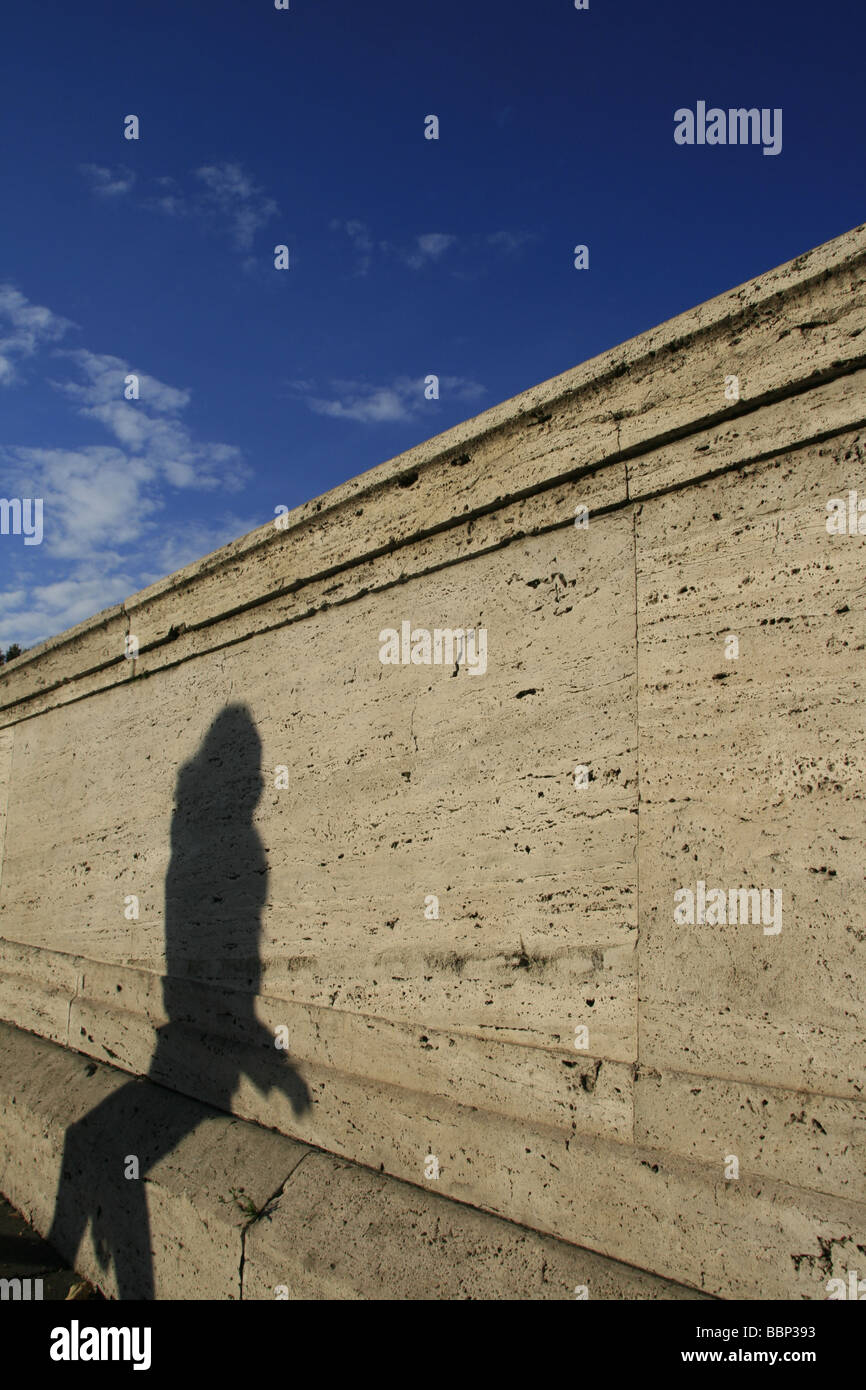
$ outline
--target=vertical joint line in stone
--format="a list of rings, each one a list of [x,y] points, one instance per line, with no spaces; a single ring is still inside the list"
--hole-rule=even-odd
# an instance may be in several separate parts
[[[635,636],[634,640],[635,688],[635,748],[636,792],[635,863],[635,911],[637,934],[635,949],[636,953],[635,971],[636,975],[635,1048],[635,1067],[632,1094],[632,1143],[636,1143],[636,1100],[635,1093],[640,1057],[641,975],[640,852],[641,793],[640,778],[640,705],[638,577],[637,566],[637,506],[633,506],[632,512],[633,530],[633,553]],[[625,463],[626,493],[628,498],[628,464]]]

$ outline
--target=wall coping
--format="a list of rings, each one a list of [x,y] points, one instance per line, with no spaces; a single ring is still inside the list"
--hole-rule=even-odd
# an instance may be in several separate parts
[[[235,566],[263,546],[280,546],[311,521],[322,522],[347,505],[369,498],[399,478],[429,469],[453,452],[475,446],[588,389],[625,375],[662,354],[693,346],[701,337],[714,334],[741,319],[751,319],[794,291],[828,280],[866,260],[866,222],[797,257],[672,318],[401,453],[287,512],[279,529],[272,519],[245,535],[42,642],[9,663],[3,671],[18,674],[62,649],[120,620],[125,622],[130,611],[152,603],[163,595],[207,578],[228,565]],[[599,467],[618,462],[618,458],[601,460]],[[530,492],[545,486],[540,480]],[[72,671],[72,680],[83,672]]]

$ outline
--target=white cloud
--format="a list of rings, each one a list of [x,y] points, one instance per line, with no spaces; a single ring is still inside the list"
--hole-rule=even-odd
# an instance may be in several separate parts
[[[222,516],[218,522],[204,521],[186,521],[181,529],[171,529],[161,536],[146,583],[152,582],[189,564],[260,527],[267,518],[229,513]]]
[[[203,166],[196,171],[196,176],[206,184],[216,196],[230,203],[247,201],[257,192],[250,176],[238,164],[224,163],[219,165]]]
[[[0,593],[0,648],[5,649],[14,641],[27,648],[125,599],[148,585],[262,525],[262,518],[228,514],[218,522],[175,522],[163,517],[147,548],[139,547],[136,553],[124,555],[118,551],[100,549],[97,554],[66,564],[62,577],[48,579],[45,583],[7,589]]]
[[[393,257],[413,269],[419,269],[428,264],[438,262],[446,251],[458,243],[458,238],[451,234],[435,232],[418,235],[409,246],[400,247],[387,240],[376,241],[368,225],[358,219],[344,220],[334,218],[329,225],[331,231],[343,231],[348,237],[357,256],[356,273],[363,276],[367,274],[377,252],[383,258]]]
[[[409,266],[414,269],[418,269],[431,262],[437,262],[447,250],[457,242],[457,237],[451,234],[439,233],[428,233],[416,237],[414,250],[404,254],[404,258]]]
[[[174,417],[190,402],[190,392],[169,386],[146,373],[138,372],[140,397],[136,402],[124,399],[124,381],[134,370],[130,364],[115,356],[80,350],[66,354],[86,377],[84,382],[51,382],[54,386],[77,403],[79,415],[97,420],[134,458],[143,460],[155,476],[162,475],[166,483],[179,488],[196,487],[200,489],[227,488],[235,491],[245,476],[245,470],[232,467],[240,464],[240,452],[231,445],[195,442],[186,424]]]
[[[503,229],[490,234],[487,238],[488,243],[507,254],[514,254],[529,242],[535,239],[534,233]]]
[[[160,192],[144,199],[142,204],[146,209],[160,212],[168,216],[182,217],[188,215],[190,209],[186,198],[178,181],[171,177],[163,176],[153,180]]]
[[[159,474],[145,461],[133,461],[118,448],[90,446],[76,450],[8,447],[0,449],[5,484],[16,496],[43,497],[44,537],[39,553],[40,560],[71,560],[85,558],[98,551],[106,564],[116,563],[120,549],[139,540],[149,518],[164,505],[153,489]]]
[[[150,180],[150,191],[141,200],[140,205],[150,211],[177,218],[194,217],[226,229],[238,251],[250,251],[257,232],[279,212],[278,204],[259,188],[250,174],[239,164],[227,161],[203,166],[191,172],[197,183],[187,189],[173,176],[158,176]],[[131,191],[136,180],[134,172],[122,166],[115,170],[105,166],[87,164],[78,167],[88,180],[92,193],[104,197],[116,197]]]
[[[537,233],[504,228],[488,234],[476,233],[462,239],[452,233],[432,232],[416,235],[409,244],[399,244],[386,240],[376,240],[368,225],[358,220],[345,220],[334,218],[329,224],[331,231],[342,231],[349,239],[356,254],[356,273],[363,276],[368,273],[374,260],[398,262],[414,270],[440,264],[447,253],[455,249],[461,252],[462,269],[453,269],[450,274],[467,279],[467,257],[471,251],[476,259],[468,264],[477,273],[489,259],[489,247],[506,256],[515,256],[527,244],[537,240]]]
[[[378,423],[409,419],[412,413],[409,403],[395,390],[390,388],[371,388],[365,393],[359,394],[347,401],[312,398],[308,402],[313,412],[334,417],[353,419],[369,423]]]
[[[400,377],[389,385],[378,386],[352,381],[332,380],[329,385],[330,397],[319,394],[315,382],[297,381],[289,383],[295,393],[305,398],[310,409],[318,414],[334,418],[355,420],[367,424],[393,423],[417,418],[436,403],[425,398],[425,379]],[[476,400],[487,393],[485,387],[468,379],[444,375],[439,380],[440,392],[462,402]]]
[[[123,393],[124,378],[134,370],[123,359],[107,354],[97,354],[85,349],[61,352],[73,361],[86,375],[87,381],[82,384],[69,382],[53,383],[69,396],[90,406],[102,405],[116,401]],[[140,396],[144,410],[175,414],[190,403],[191,391],[169,386],[138,370]]]
[[[43,541],[39,547],[7,549],[3,558],[11,563],[0,596],[0,646],[16,641],[28,646],[79,621],[260,524],[261,520],[224,513],[216,519],[175,515],[175,493],[237,492],[249,476],[239,449],[230,444],[199,440],[180,417],[190,404],[191,393],[138,370],[140,399],[124,400],[124,379],[135,370],[124,358],[90,351],[55,349],[54,361],[68,362],[74,374],[51,382],[82,418],[93,421],[114,442],[88,444],[75,449],[23,447],[0,443],[0,467],[5,495],[43,499]],[[7,286],[0,286],[0,322],[9,321],[20,339],[17,350],[32,355],[40,345],[52,342],[68,325]]]
[[[224,216],[237,249],[247,251],[251,249],[256,232],[268,222],[279,211],[277,203],[256,186],[251,176],[237,163],[224,162],[220,164],[203,166],[195,171],[195,177],[206,187],[205,201]]]
[[[341,221],[333,218],[329,225],[331,230],[343,230],[349,238],[357,255],[357,273],[362,276],[368,273],[372,260],[375,247],[374,242],[368,227],[362,222],[358,220]]]
[[[82,173],[88,178],[92,192],[99,196],[111,198],[118,197],[130,192],[136,182],[136,174],[124,166],[119,166],[115,171],[109,167],[92,164],[84,164],[79,166]]]
[[[30,303],[23,294],[10,285],[0,285],[0,384],[8,385],[17,380],[16,359],[32,357],[40,347],[58,340],[71,328],[76,327],[72,322],[54,314],[48,308]]]

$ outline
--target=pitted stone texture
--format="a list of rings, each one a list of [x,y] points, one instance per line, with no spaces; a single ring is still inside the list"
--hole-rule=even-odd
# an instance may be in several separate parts
[[[279,1188],[307,1149],[282,1136],[250,1125],[142,1079],[133,1077],[5,1025],[0,1026],[0,1189],[82,1274],[109,1296],[128,1298],[239,1299],[243,1229]],[[138,1159],[140,1178],[126,1178],[133,1157]]]
[[[301,1003],[429,1027],[573,1051],[575,1026],[590,1027],[589,1055],[627,1063],[635,1058],[635,815],[632,526],[628,517],[612,516],[578,537],[540,536],[440,576],[411,581],[387,605],[371,598],[227,650],[215,671],[193,661],[127,688],[101,696],[105,718],[94,724],[86,701],[31,722],[17,757],[20,814],[8,826],[4,917],[14,920],[16,939],[90,958],[163,970],[165,888],[178,766],[189,760],[230,689],[243,696],[261,739],[262,798],[254,819],[268,869],[260,948],[263,991]],[[420,627],[488,626],[488,671],[479,677],[437,666],[382,666],[379,632],[406,619]],[[244,987],[244,968],[218,958],[205,933],[180,952],[183,977]],[[223,897],[221,832],[217,823],[200,874],[201,903]],[[206,906],[213,933],[238,905]],[[592,771],[588,790],[574,788],[574,766],[585,761]],[[48,797],[48,783],[62,764],[63,796]],[[439,919],[424,919],[426,896],[439,897]],[[273,786],[278,766],[288,767],[288,790]],[[138,920],[125,920],[127,900],[138,897]],[[105,827],[105,810],[121,792],[112,826]],[[23,810],[36,799],[42,808],[36,823]],[[61,924],[51,906],[58,898],[65,906]],[[72,822],[64,807],[72,802],[81,808]]]
[[[293,1174],[277,1201],[246,1231],[243,1298],[422,1300],[700,1300],[703,1294],[449,1201],[430,1190],[420,1189],[327,1155],[311,1152]]]
[[[866,230],[861,228],[488,413],[295,511],[284,533],[268,526],[14,662],[0,680],[0,783],[8,786],[0,907],[0,1014],[90,1056],[414,1185],[427,1152],[441,1157],[437,1193],[710,1293],[736,1297],[817,1297],[864,1245],[862,1005],[864,969],[862,841],[864,537],[828,537],[826,499],[866,489],[863,467]],[[673,891],[696,884],[782,888],[784,929],[673,927]],[[487,627],[487,674],[379,663],[379,633],[408,619],[413,627]],[[153,1201],[182,1202],[167,1166]],[[136,662],[121,657],[127,632],[142,642]],[[739,661],[724,662],[727,633],[740,637]],[[590,507],[589,528],[574,527],[576,504]],[[723,394],[728,375],[740,377],[740,400]],[[579,763],[592,771],[586,790],[572,780]],[[742,1177],[724,1178],[733,1151]]]
[[[866,959],[862,841],[866,766],[864,570],[866,536],[828,535],[826,500],[846,495],[862,475],[863,439],[856,432],[661,499],[643,508],[638,520],[641,796],[641,1062],[648,1067],[743,1080],[862,1102],[864,1087],[862,1004]],[[780,890],[782,930],[770,935],[761,924],[679,925],[674,922],[674,893],[701,880],[709,887]],[[739,658],[726,660],[725,643],[731,633],[739,640]]]
[[[866,1169],[866,1102],[802,1091],[792,1091],[722,1078],[670,1073],[664,1075],[642,1068],[634,1087],[635,1141],[657,1149],[701,1158],[723,1170],[729,1155],[736,1156],[741,1171],[762,1174],[800,1186],[863,1201]]]
[[[507,498],[616,461],[623,450],[635,455],[751,409],[781,393],[793,393],[864,364],[861,335],[866,307],[866,233],[862,226],[705,303],[426,442],[291,512],[281,530],[269,524],[19,658],[5,675],[0,696],[0,719],[21,717],[14,704],[47,689],[62,703],[64,682],[79,674],[86,689],[93,684],[89,673],[105,666],[108,684],[124,679],[137,664],[120,659],[126,630],[140,637],[144,662],[191,624],[202,624],[279,591],[383,553],[469,513],[472,518],[497,508]],[[732,404],[724,395],[727,377],[739,377],[741,398]],[[698,473],[693,462],[681,481]]]
[[[269,1298],[284,1283],[291,1298],[572,1299],[583,1284],[590,1299],[697,1299],[699,1293],[512,1224],[298,1144],[271,1131],[228,1117],[143,1079],[135,1079],[6,1025],[0,1027],[0,1188],[78,1269],[107,1294],[124,1298],[199,1299]],[[142,1180],[125,1180],[122,1171],[136,1149],[142,1165]],[[63,1196],[57,1200],[58,1159],[66,1136]],[[148,1155],[168,1149],[149,1167]]]

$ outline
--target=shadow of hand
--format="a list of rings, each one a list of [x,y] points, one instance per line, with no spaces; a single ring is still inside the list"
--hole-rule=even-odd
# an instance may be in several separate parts
[[[257,1091],[266,1098],[274,1091],[280,1092],[288,1098],[296,1118],[311,1108],[311,1097],[307,1086],[284,1050],[275,1048],[273,1038],[263,1024],[254,1054],[256,1058],[255,1070],[247,1070],[248,1077]],[[259,1045],[263,1050],[259,1054]]]

